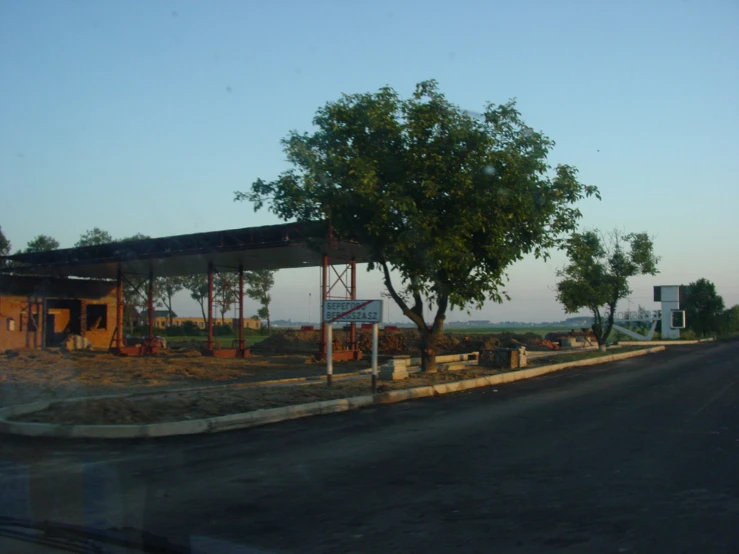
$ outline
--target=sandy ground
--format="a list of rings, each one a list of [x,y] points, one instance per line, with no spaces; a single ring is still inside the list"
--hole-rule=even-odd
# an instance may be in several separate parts
[[[133,392],[147,392],[225,384],[254,382],[269,379],[283,379],[319,375],[325,373],[325,365],[315,362],[308,355],[288,355],[258,356],[242,359],[221,359],[204,357],[195,351],[172,352],[153,357],[120,357],[100,352],[83,352],[43,351],[39,350],[0,354],[0,407],[37,401],[90,396],[125,394]],[[358,362],[336,363],[334,369],[335,374],[369,368],[369,361],[362,360]]]
[[[183,350],[150,357],[120,357],[98,352],[30,351],[11,352],[0,355],[0,407],[37,401],[57,400],[49,409],[22,417],[23,421],[89,424],[129,424],[198,419],[288,405],[370,394],[370,376],[366,375],[357,378],[337,379],[331,389],[323,383],[290,384],[245,387],[241,385],[263,381],[321,376],[325,375],[325,365],[314,361],[311,356],[298,354],[248,357],[244,359],[223,359],[204,357],[196,351]],[[414,374],[406,381],[380,382],[380,391],[421,386],[494,374],[500,371],[484,368],[460,371],[442,372],[432,375]],[[597,352],[546,355],[530,360],[530,365],[544,365],[576,358],[599,356]],[[369,368],[369,360],[356,362],[334,363],[334,373],[338,375]],[[133,393],[133,397],[66,402],[73,398],[108,395],[129,395]],[[186,390],[210,386],[210,390]]]
[[[68,424],[141,424],[206,418],[283,406],[371,394],[371,381],[369,375],[360,378],[336,381],[331,388],[325,384],[266,386],[204,391],[194,391],[113,399],[93,399],[76,402],[56,402],[46,410],[14,418],[20,421]],[[414,374],[406,381],[381,382],[378,390],[383,391],[422,386],[456,380],[467,379],[497,373],[493,370],[474,370],[441,373],[431,376]]]

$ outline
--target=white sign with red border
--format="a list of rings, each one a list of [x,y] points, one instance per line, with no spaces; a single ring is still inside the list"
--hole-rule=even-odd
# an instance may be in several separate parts
[[[326,323],[345,322],[350,323],[378,323],[382,321],[382,300],[325,300],[323,303],[323,321]]]

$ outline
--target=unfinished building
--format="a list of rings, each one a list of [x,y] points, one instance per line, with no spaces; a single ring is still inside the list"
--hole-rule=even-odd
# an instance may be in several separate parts
[[[11,275],[0,275],[0,349],[55,347],[64,346],[70,338],[80,337],[72,346],[79,348],[88,345],[97,348],[109,348],[116,322],[116,284],[109,281]]]

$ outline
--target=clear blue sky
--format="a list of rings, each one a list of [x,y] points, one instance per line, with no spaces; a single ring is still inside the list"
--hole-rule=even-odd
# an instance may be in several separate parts
[[[632,304],[651,304],[651,285],[688,283],[703,276],[713,281],[729,305],[739,303],[739,185],[739,5],[735,0],[616,2],[481,1],[477,2],[189,1],[64,2],[0,0],[0,225],[16,249],[41,232],[70,247],[85,230],[98,226],[119,237],[139,232],[158,236],[277,223],[275,216],[232,201],[233,190],[245,190],[255,178],[272,178],[287,167],[278,141],[291,129],[308,130],[316,108],[344,93],[367,92],[389,84],[406,96],[418,81],[435,77],[450,100],[467,109],[481,111],[486,101],[502,102],[515,97],[526,122],[558,142],[550,161],[576,165],[582,181],[600,187],[604,200],[583,202],[583,227],[651,232],[662,260],[659,277],[634,279]],[[550,321],[564,316],[554,299],[554,271],[564,260],[557,254],[549,263],[527,260],[510,269],[512,302],[488,305],[473,319]],[[309,291],[313,293],[312,315],[317,315],[318,270],[278,273],[272,314],[278,318],[307,319]],[[360,297],[376,297],[381,289],[379,275],[360,273]],[[197,314],[196,307],[181,298],[179,311]]]

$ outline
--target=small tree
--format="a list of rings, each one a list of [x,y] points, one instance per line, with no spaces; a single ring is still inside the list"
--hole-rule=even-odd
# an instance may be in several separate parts
[[[552,168],[546,161],[554,142],[524,124],[512,101],[502,105],[489,104],[479,117],[449,102],[432,80],[418,84],[412,98],[402,99],[391,87],[382,88],[376,93],[347,95],[318,109],[313,121],[316,129],[313,134],[292,132],[282,141],[291,167],[272,182],[255,181],[249,193],[235,193],[235,200],[251,200],[257,210],[266,203],[283,220],[327,222],[320,239],[325,239],[328,224],[340,239],[357,241],[368,251],[370,269],[381,269],[388,292],[404,314],[417,326],[421,339],[422,370],[436,371],[436,347],[449,307],[480,307],[488,300],[502,303],[506,269],[527,254],[546,258],[548,249],[558,245],[561,236],[574,230],[581,214],[574,204],[585,196],[598,195],[597,188],[578,183],[576,169],[565,164]],[[431,324],[424,319],[424,306],[436,307]],[[391,268],[400,273],[400,284],[391,278]]]
[[[633,233],[624,235],[615,230],[608,238],[596,231],[587,231],[582,233],[574,233],[565,247],[570,263],[556,273],[561,279],[557,284],[557,300],[563,304],[567,313],[575,313],[583,309],[591,311],[594,317],[593,330],[601,350],[606,351],[606,343],[612,329],[618,301],[631,295],[627,279],[642,274],[655,275],[658,271],[656,266],[659,260],[653,253],[653,243],[647,233]]]
[[[204,322],[207,326],[207,318],[205,306],[208,296],[208,277],[204,274],[200,274],[196,275],[191,275],[183,278],[183,286],[190,294],[191,298],[197,302],[201,308],[202,316]]]
[[[739,331],[739,305],[734,305],[734,306],[725,310],[722,315],[721,320],[721,329],[720,331],[723,336],[735,336]]]
[[[160,305],[167,309],[168,315],[168,324],[171,328],[173,324],[173,312],[172,308],[173,296],[184,288],[185,282],[185,277],[160,277],[156,278],[155,289],[157,296],[157,300]]]
[[[2,229],[0,226],[0,257],[6,256],[10,255],[11,249],[11,242],[7,239],[2,231]],[[5,260],[0,260],[0,268],[4,267],[5,263]]]
[[[76,247],[80,247],[107,244],[115,242],[112,236],[108,232],[97,227],[92,228],[81,235],[79,240],[73,245]]]
[[[270,325],[270,316],[268,307],[263,305],[258,310],[256,315],[259,319],[267,321],[267,332],[269,333],[271,332]]]
[[[25,251],[27,253],[51,251],[58,249],[60,245],[58,241],[52,237],[47,235],[42,234],[35,237],[35,238],[28,242]]]
[[[237,299],[237,295],[235,289],[238,283],[238,276],[233,273],[221,273],[215,277],[214,295],[216,303],[218,304],[221,315],[221,324],[225,326],[225,314],[231,307]]]
[[[722,317],[724,310],[724,300],[716,291],[715,284],[705,278],[701,278],[685,287],[684,299],[681,308],[685,310],[686,322],[687,326],[694,331],[696,335],[700,337],[710,334],[718,333],[721,329]]]
[[[129,332],[133,333],[134,329],[133,320],[131,310],[136,310],[140,312],[147,304],[145,297],[148,278],[147,277],[136,279],[132,278],[124,280],[123,289],[124,305],[128,308],[124,312],[124,322],[129,328]],[[120,239],[118,242],[122,243],[151,238],[141,233],[137,233],[132,236]],[[156,282],[155,280],[155,298],[156,296]],[[104,235],[97,235],[98,239]]]
[[[269,307],[271,300],[270,290],[274,285],[274,275],[275,271],[268,270],[245,271],[245,279],[247,283],[246,295],[251,298],[258,301],[261,306],[258,313],[260,318],[267,320],[267,331],[271,333],[271,324]]]

